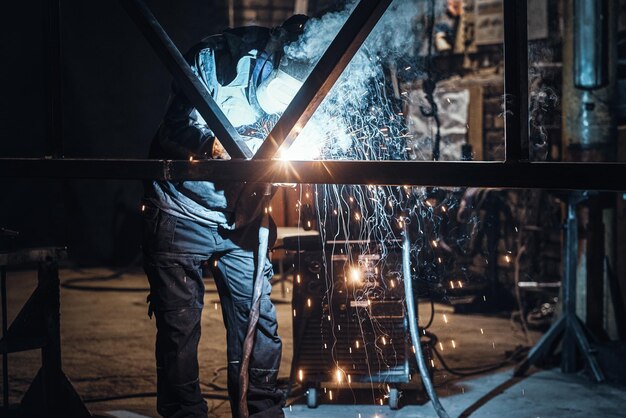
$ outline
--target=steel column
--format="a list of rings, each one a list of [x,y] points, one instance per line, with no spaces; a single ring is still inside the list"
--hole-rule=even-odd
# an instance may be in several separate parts
[[[8,328],[8,322],[7,318],[8,312],[7,305],[6,282],[6,271],[5,266],[0,266],[0,293],[2,308],[2,338],[5,338]],[[9,403],[9,387],[8,364],[8,353],[3,353],[3,376],[3,407],[8,409]]]
[[[576,292],[578,256],[578,223],[576,209],[580,199],[573,195],[569,197],[564,228],[563,240],[562,263],[563,274],[562,285],[562,293],[563,301],[562,303],[563,315],[566,319],[563,337],[561,364],[562,371],[566,373],[573,373],[576,369],[576,338],[572,326],[572,320],[576,318]]]
[[[285,111],[255,155],[255,159],[273,158],[280,147],[289,147],[314,113],[381,17],[391,2],[391,0],[361,0],[349,17]]]
[[[226,150],[232,158],[251,158],[253,154],[235,129],[216,103],[200,80],[195,74],[188,63],[147,6],[142,0],[120,0],[129,15],[142,32],[187,98],[194,106],[223,145]]]
[[[60,28],[60,0],[44,0],[44,37],[43,41],[46,46],[46,84],[47,126],[45,142],[45,155],[55,158],[59,158],[63,156],[63,142],[62,71],[61,39]]]
[[[527,0],[504,0],[503,6],[504,20],[504,56],[505,70],[504,74],[505,106],[505,162],[529,161],[528,98],[528,67],[527,22]]]

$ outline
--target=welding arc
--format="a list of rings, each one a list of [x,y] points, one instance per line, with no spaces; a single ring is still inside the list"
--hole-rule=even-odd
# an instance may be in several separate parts
[[[402,261],[405,293],[405,297],[411,340],[413,345],[420,374],[423,385],[439,418],[449,418],[448,414],[442,405],[435,390],[425,361],[420,339],[418,326],[417,315],[415,304],[415,299],[412,287],[412,283],[410,263],[410,244],[407,223],[404,224],[402,251]]]
[[[267,257],[269,234],[269,214],[266,209],[262,217],[259,229],[259,242],[257,258],[257,267],[256,274],[254,278],[254,285],[252,299],[252,303],[249,315],[249,320],[247,332],[243,345],[243,350],[240,368],[239,381],[239,412],[241,417],[248,418],[247,396],[249,380],[249,373],[248,369],[255,340],[256,328],[260,314],[260,303],[264,281],[263,278],[265,264]],[[263,198],[264,207],[269,202],[269,195],[265,194]]]

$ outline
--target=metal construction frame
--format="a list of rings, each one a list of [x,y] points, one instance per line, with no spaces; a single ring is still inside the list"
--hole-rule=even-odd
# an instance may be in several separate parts
[[[39,159],[0,158],[0,178],[61,178],[195,180],[207,179],[233,181],[350,184],[410,184],[428,186],[456,186],[582,190],[626,191],[626,165],[621,163],[575,163],[533,162],[529,161],[528,121],[527,8],[526,1],[504,0],[505,128],[506,160],[497,162],[363,161],[330,161],[286,162],[272,159],[280,146],[287,147],[306,123],[389,5],[392,0],[361,0],[309,77],[295,99],[282,116],[252,161],[249,150],[194,74],[176,47],[142,0],[120,0],[175,79],[233,157],[230,161],[209,160],[205,161],[102,159],[64,159],[61,121],[61,50],[59,40],[59,0],[46,1],[50,34],[48,50],[50,72],[49,101],[50,117],[46,151],[47,157]]]

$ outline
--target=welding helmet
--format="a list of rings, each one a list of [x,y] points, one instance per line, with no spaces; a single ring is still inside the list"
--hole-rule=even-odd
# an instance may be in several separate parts
[[[304,15],[294,15],[286,20],[283,24],[272,30],[271,36],[263,55],[265,59],[263,66],[258,73],[258,77],[255,83],[256,89],[255,93],[258,104],[265,113],[271,114],[282,113],[297,93],[307,75],[310,66],[308,62],[298,61],[291,59],[284,55],[284,47],[288,44],[296,41],[304,32],[305,25],[309,18]]]

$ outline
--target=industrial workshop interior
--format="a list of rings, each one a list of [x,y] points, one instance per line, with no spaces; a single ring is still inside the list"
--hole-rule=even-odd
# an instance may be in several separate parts
[[[309,418],[491,417],[495,418],[624,417],[626,405],[626,0],[42,0],[3,3],[1,43],[3,94],[0,128],[0,284],[2,368],[0,418],[162,417]]]

